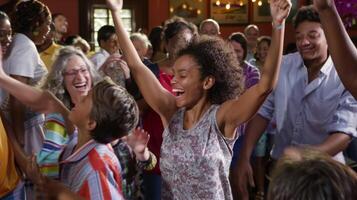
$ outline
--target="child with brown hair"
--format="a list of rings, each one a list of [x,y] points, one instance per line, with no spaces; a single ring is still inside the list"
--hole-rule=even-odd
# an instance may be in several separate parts
[[[285,155],[279,160],[275,169],[273,172],[272,180],[269,187],[268,196],[268,200],[289,200],[293,199],[320,200],[351,200],[357,198],[357,175],[352,169],[334,160],[328,155],[320,151],[309,148],[303,149],[290,148],[285,151]]]
[[[40,194],[45,194],[50,197],[68,196],[75,198],[79,196],[88,199],[123,199],[122,189],[121,170],[120,164],[109,143],[130,133],[136,125],[138,120],[138,109],[134,99],[127,93],[125,89],[115,84],[110,79],[105,79],[96,84],[90,92],[84,97],[69,111],[59,100],[49,93],[34,88],[26,85],[6,75],[0,67],[0,82],[2,87],[25,104],[31,106],[37,110],[45,110],[49,112],[58,112],[68,116],[68,118],[78,129],[78,134],[74,133],[71,137],[60,158],[60,180],[64,185],[55,181],[46,178],[40,174],[34,158],[31,160],[30,164],[26,163],[28,169],[27,174],[31,180],[43,190]],[[129,136],[126,139],[133,149],[137,160],[144,162],[150,161],[153,157],[146,147],[149,137],[147,133],[141,130],[137,130]]]

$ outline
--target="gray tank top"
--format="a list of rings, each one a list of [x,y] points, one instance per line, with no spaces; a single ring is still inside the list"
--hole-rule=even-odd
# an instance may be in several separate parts
[[[232,149],[235,139],[228,139],[224,137],[217,126],[216,115],[219,105],[212,105],[206,112],[195,126],[188,130],[183,130],[183,122],[185,109],[183,108],[177,111],[172,118],[171,121],[164,131],[163,138],[163,142],[161,148],[161,154],[160,167],[162,175],[162,199],[166,200],[169,199],[181,200],[194,199],[213,199],[220,200],[224,199],[228,200],[232,199],[232,195],[229,180],[229,168],[232,157]]]

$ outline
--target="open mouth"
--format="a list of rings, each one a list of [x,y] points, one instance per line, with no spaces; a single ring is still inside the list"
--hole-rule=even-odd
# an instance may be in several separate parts
[[[180,89],[174,89],[172,90],[176,97],[180,97],[181,96],[185,93],[184,90]]]
[[[82,91],[86,91],[87,89],[87,83],[83,82],[84,83],[78,83],[74,84],[74,86],[77,90]]]

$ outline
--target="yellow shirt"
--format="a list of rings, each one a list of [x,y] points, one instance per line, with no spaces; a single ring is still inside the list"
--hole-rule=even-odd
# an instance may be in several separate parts
[[[44,51],[40,53],[40,56],[42,60],[46,66],[47,70],[50,71],[55,60],[55,56],[57,53],[62,47],[62,46],[57,44],[53,42],[51,46]]]
[[[4,196],[8,193],[14,190],[20,179],[18,175],[15,167],[14,154],[9,143],[3,124],[0,118],[0,159],[1,157],[0,164],[0,198]]]

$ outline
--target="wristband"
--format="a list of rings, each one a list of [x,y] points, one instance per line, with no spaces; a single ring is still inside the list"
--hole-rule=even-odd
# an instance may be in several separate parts
[[[284,28],[284,23],[280,23],[276,25],[272,22],[272,27],[277,30],[280,30]]]
[[[146,161],[137,161],[137,165],[139,169],[143,169],[144,170],[149,171],[155,168],[156,164],[157,164],[157,160],[155,155],[151,152],[149,152],[150,154],[149,159]]]

